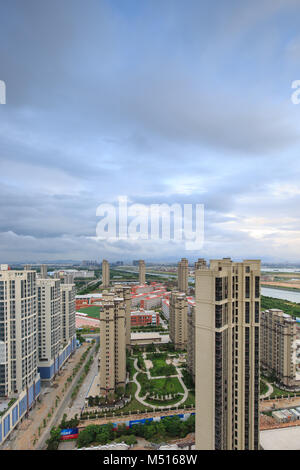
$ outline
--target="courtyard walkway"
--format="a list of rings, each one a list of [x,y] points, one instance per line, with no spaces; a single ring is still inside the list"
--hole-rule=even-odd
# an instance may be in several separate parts
[[[180,370],[176,366],[177,375],[173,375],[168,377],[177,377],[184,391],[182,399],[174,404],[168,405],[164,405],[160,406],[151,404],[146,402],[146,396],[140,398],[141,386],[137,379],[137,373],[145,373],[138,366],[137,361],[138,361],[136,357],[134,361],[134,366],[137,372],[134,374],[133,379],[134,383],[138,386],[135,395],[135,399],[145,406],[150,407],[153,409],[163,409],[170,408],[175,406],[179,406],[187,400],[189,392],[182,379],[182,375]],[[148,369],[147,370],[147,376],[149,380],[153,380],[161,378],[166,378],[165,376],[157,377],[152,377]]]

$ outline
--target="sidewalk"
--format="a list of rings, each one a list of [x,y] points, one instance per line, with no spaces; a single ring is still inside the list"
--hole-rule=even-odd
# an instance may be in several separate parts
[[[40,398],[40,402],[37,402],[34,408],[30,411],[27,419],[25,418],[12,433],[9,439],[3,445],[3,449],[10,450],[35,450],[33,443],[35,435],[38,440],[38,428],[43,425],[43,420],[47,418],[48,414],[53,407],[55,410],[55,401],[59,396],[58,407],[65,393],[68,393],[69,387],[64,393],[63,389],[67,379],[70,375],[73,369],[80,360],[81,356],[85,352],[89,345],[90,344],[85,344],[76,350],[74,354],[65,365],[64,367],[56,377],[51,387],[42,387]],[[41,431],[41,436],[45,429],[44,427]]]

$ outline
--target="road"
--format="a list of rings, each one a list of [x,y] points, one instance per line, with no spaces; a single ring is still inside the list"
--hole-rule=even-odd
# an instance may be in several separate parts
[[[72,405],[68,407],[65,411],[67,415],[67,419],[71,419],[77,414],[79,415],[85,403],[85,398],[87,394],[92,382],[94,378],[98,373],[98,355],[96,356],[93,362],[90,370],[82,385],[78,394]]]
[[[47,424],[46,428],[42,434],[36,446],[36,450],[42,450],[45,448],[47,439],[49,438],[51,428],[59,424],[63,416],[63,414],[67,412],[67,406],[71,399],[71,395],[75,387],[79,380],[84,367],[91,355],[93,355],[95,351],[95,345],[91,349],[87,357],[72,383],[71,387],[70,387],[62,401],[59,405],[57,409],[51,419]]]

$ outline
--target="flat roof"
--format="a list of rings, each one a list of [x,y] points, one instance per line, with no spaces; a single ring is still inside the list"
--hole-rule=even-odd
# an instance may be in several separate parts
[[[300,450],[300,426],[288,426],[290,427],[260,431],[260,443],[264,450]]]
[[[161,335],[159,333],[155,332],[146,332],[142,333],[131,333],[131,339],[137,340],[142,339],[151,339],[151,338],[155,339],[159,339]]]

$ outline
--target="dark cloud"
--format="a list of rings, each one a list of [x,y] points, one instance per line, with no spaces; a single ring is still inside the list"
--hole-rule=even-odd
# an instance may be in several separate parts
[[[299,2],[292,0],[258,0],[247,4],[234,0],[225,3],[189,1],[189,9],[184,2],[175,0],[140,2],[135,1],[57,0],[50,2],[12,0],[1,6],[0,43],[1,78],[7,84],[7,104],[0,107],[0,256],[5,260],[32,259],[115,257],[178,258],[184,247],[171,243],[105,243],[93,240],[97,224],[96,209],[100,203],[116,201],[118,195],[127,195],[133,203],[202,203],[205,207],[206,233],[203,251],[208,256],[221,255],[271,257],[275,252],[284,259],[295,257],[299,251],[298,196],[296,188],[298,179],[299,109],[290,102],[290,83],[299,77],[297,57]]]

